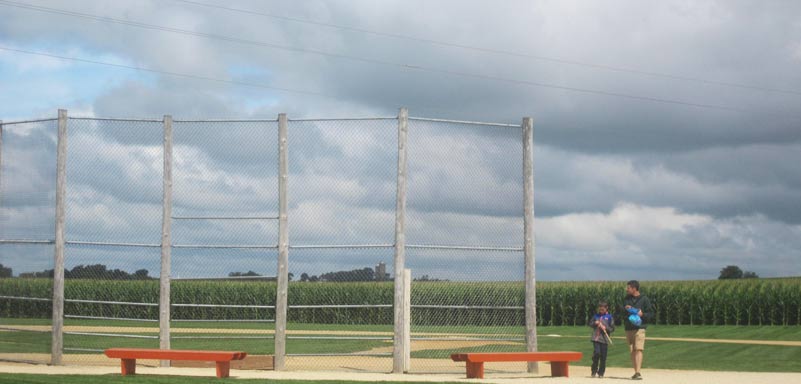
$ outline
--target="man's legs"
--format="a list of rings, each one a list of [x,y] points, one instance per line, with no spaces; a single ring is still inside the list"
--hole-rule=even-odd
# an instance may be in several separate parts
[[[645,329],[641,329],[636,331],[626,331],[627,340],[630,350],[630,355],[632,366],[635,371],[635,373],[632,379],[640,379],[641,375],[640,370],[642,365],[645,336]]]
[[[643,358],[643,354],[645,342],[645,329],[640,329],[636,331],[634,339],[635,341],[632,347],[632,362],[635,373],[632,379],[641,379],[641,375],[640,371],[642,366]]]

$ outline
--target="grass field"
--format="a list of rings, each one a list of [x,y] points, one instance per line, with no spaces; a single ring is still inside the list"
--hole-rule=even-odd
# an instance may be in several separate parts
[[[801,341],[801,326],[724,326],[656,325],[648,328],[648,336],[656,337],[722,339],[769,340]],[[516,326],[494,326],[490,327],[474,326],[420,326],[414,325],[412,332],[432,333],[496,334],[523,335],[525,331],[524,327]],[[365,325],[289,323],[288,330],[346,331],[351,332],[386,332],[391,333],[394,328],[390,325]],[[273,323],[238,323],[221,321],[219,322],[173,322],[170,328],[242,329],[273,330]],[[145,323],[133,321],[118,321],[66,319],[65,326],[100,326],[123,327],[150,327],[157,334],[158,327],[156,323]],[[587,327],[579,326],[537,326],[539,335],[557,334],[565,336],[587,336],[589,331]],[[50,326],[50,319],[34,319],[4,318],[0,320],[0,325],[35,325]]]
[[[664,340],[654,340],[654,338],[669,338],[728,339],[766,341],[801,342],[801,326],[651,326],[648,331],[645,366],[649,368],[710,370],[719,371],[801,372],[801,346],[734,344]],[[200,323],[175,323],[173,336],[190,338],[172,340],[172,348],[193,349],[241,349],[253,354],[273,354],[273,343],[272,339],[204,339],[199,337],[233,336],[234,331],[246,332],[236,336],[259,337],[270,336],[271,324],[206,322]],[[538,327],[538,344],[540,350],[574,350],[584,352],[585,356],[580,364],[589,365],[591,350],[587,326]],[[299,354],[364,352],[375,348],[392,346],[391,342],[379,340],[288,339],[287,353]],[[0,337],[0,353],[49,353],[50,334],[38,332],[1,332]],[[391,337],[391,326],[378,325],[289,324],[290,338],[294,331],[317,331],[314,336],[344,337],[346,333]],[[157,339],[145,339],[76,335],[65,335],[65,348],[103,349],[110,347],[158,347]],[[430,333],[484,336],[523,337],[523,327],[490,327],[468,326],[461,327],[417,326],[413,328],[413,335],[427,337]],[[510,345],[501,343],[465,348],[444,346],[439,349],[413,350],[412,358],[432,358],[447,359],[452,352],[491,351],[522,351],[526,348],[521,341]],[[615,339],[615,343],[610,349],[608,366],[627,367],[629,363],[627,347],[623,339]],[[149,327],[153,332],[137,332],[136,335],[157,336],[157,328],[152,324],[137,322],[113,322],[116,327]],[[2,319],[4,325],[48,325],[50,321],[34,319]],[[67,320],[67,326],[109,326],[108,322],[93,320]],[[208,329],[207,332],[178,333],[185,328]],[[87,353],[78,351],[66,351],[66,353]],[[623,336],[622,331],[612,336]]]

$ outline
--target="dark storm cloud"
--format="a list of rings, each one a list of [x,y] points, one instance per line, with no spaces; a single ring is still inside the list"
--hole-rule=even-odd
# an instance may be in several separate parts
[[[649,267],[654,278],[696,277],[732,262],[762,266],[766,275],[797,273],[798,225],[801,221],[801,173],[796,165],[801,149],[801,116],[796,107],[801,98],[801,4],[793,2],[750,3],[725,1],[700,3],[576,2],[299,2],[268,4],[256,1],[240,1],[225,5],[337,24],[552,58],[699,79],[692,81],[451,47],[290,22],[184,4],[144,1],[115,4],[89,1],[76,3],[40,2],[48,6],[300,48],[301,52],[140,29],[0,6],[2,43],[37,50],[64,48],[64,54],[306,92],[299,93],[120,70],[120,78],[100,94],[77,103],[96,116],[200,118],[275,118],[281,111],[299,117],[393,116],[401,105],[409,107],[412,115],[519,124],[522,116],[535,117],[535,193],[540,270],[554,279],[601,276],[626,279],[627,268]],[[422,129],[410,126],[409,241],[519,246],[521,202],[519,132],[440,125]],[[331,124],[290,124],[290,204],[294,242],[393,242],[395,133],[392,121],[365,127]],[[87,128],[71,148],[81,151],[71,161],[72,232],[80,237],[158,239],[160,205],[160,135],[145,129],[116,129],[110,126],[98,131]],[[176,211],[180,214],[270,212],[276,207],[275,132],[245,123],[233,127],[214,124],[176,123]],[[222,226],[200,222],[183,230],[181,241],[273,241],[269,225]],[[469,273],[451,268],[440,254],[409,261],[419,270],[469,278]],[[664,220],[672,224],[653,227],[651,232],[632,231],[629,224]],[[614,257],[615,263],[604,267],[593,263],[600,256]],[[326,271],[309,258],[302,261],[308,270]],[[331,52],[348,58],[318,55],[308,50]],[[754,85],[758,89],[719,83]]]

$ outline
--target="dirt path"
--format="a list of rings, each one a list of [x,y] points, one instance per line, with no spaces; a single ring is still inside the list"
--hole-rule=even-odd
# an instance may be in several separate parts
[[[287,363],[288,371],[251,371],[231,370],[232,378],[280,380],[346,380],[372,382],[391,381],[486,383],[509,384],[529,384],[533,382],[550,383],[556,381],[547,375],[549,371],[547,364],[542,364],[540,368],[541,374],[524,374],[520,365],[513,366],[516,372],[503,372],[505,365],[501,363],[486,366],[486,379],[481,380],[464,378],[464,365],[450,362],[451,373],[429,374],[424,373],[396,374],[363,372],[361,363],[358,368],[349,367],[351,360],[338,358],[328,363],[327,358],[320,358],[313,371],[298,371],[306,368],[301,364],[296,364],[290,359]],[[740,384],[763,383],[784,383],[801,382],[801,373],[768,373],[691,371],[644,369],[643,375],[648,384]],[[0,372],[16,374],[72,374],[95,375],[119,375],[119,366],[52,366],[6,363],[0,362]],[[213,368],[160,368],[141,366],[137,368],[137,375],[171,375],[213,377],[214,372]],[[598,379],[592,379],[587,375],[589,368],[571,365],[571,377],[555,380],[561,383],[569,384],[578,383],[598,383]],[[632,370],[623,368],[607,368],[606,379],[629,379]],[[379,372],[389,372],[391,368],[391,359],[384,359],[374,367],[379,368]],[[422,370],[430,368],[425,359],[413,359],[412,366]],[[366,358],[360,358],[359,362],[364,363]]]
[[[647,340],[707,343],[788,346],[801,346],[801,341],[767,340],[723,339],[685,338],[653,337],[649,336]],[[150,327],[111,327],[89,326],[67,326],[63,329],[68,332],[117,333],[158,333],[158,328]],[[171,328],[171,333],[207,333],[265,335],[274,334],[274,330],[260,329],[179,328]],[[307,330],[290,330],[286,332],[291,335],[332,335],[353,336],[357,335],[364,336],[392,336],[392,332],[366,331]],[[414,336],[435,337],[451,337],[455,338],[476,337],[518,337],[521,335],[502,335],[498,334],[488,335],[457,333],[434,333],[430,332],[420,333],[414,332]],[[4,327],[18,330],[37,331],[48,332],[51,326],[12,325]],[[539,337],[585,338],[583,336],[569,336],[546,334]],[[487,344],[504,344],[508,342],[493,341]],[[614,340],[624,340],[624,337],[613,337]],[[451,343],[446,348],[454,348]],[[423,342],[416,340],[413,344]],[[478,343],[487,343],[482,340]],[[427,349],[437,349],[435,348],[423,348]]]
[[[479,347],[491,345],[525,345],[521,342],[499,341],[473,341],[455,340],[451,341],[447,340],[414,340],[411,344],[411,351],[413,352],[427,350],[439,350],[446,349],[448,350],[464,348]],[[361,353],[392,353],[394,349],[390,342],[389,345],[385,347],[377,347]]]

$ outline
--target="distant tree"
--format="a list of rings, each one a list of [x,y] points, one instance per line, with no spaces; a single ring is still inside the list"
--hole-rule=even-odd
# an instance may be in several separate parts
[[[292,281],[294,277],[294,274],[290,272],[288,274],[288,281]]]
[[[366,268],[348,271],[342,271],[330,272],[320,275],[320,280],[331,282],[344,282],[367,281],[375,281],[375,273],[373,268]]]
[[[759,278],[759,277],[755,272],[751,271],[745,271],[743,274],[743,278]]]
[[[432,282],[449,281],[436,278],[434,278],[426,274],[418,278],[414,278],[413,281],[424,282]]]
[[[309,275],[305,272],[301,274],[300,279],[301,282],[305,282],[309,281]]]
[[[261,275],[251,270],[250,270],[246,272],[231,272],[227,275],[230,277],[250,277],[261,276]]]
[[[150,279],[148,270],[144,269],[141,269],[134,272],[134,279],[139,280],[143,280]]]
[[[13,276],[13,272],[12,268],[8,267],[6,267],[2,264],[0,264],[0,278],[4,278],[11,277]]]
[[[109,269],[104,265],[98,263],[93,265],[77,265],[70,270],[65,268],[63,276],[67,279],[91,279],[114,280],[143,280],[152,279],[147,269],[141,269],[131,274],[126,271],[118,269]],[[20,273],[18,277],[25,278],[53,278],[54,274],[53,268],[39,272],[28,272]]]
[[[738,279],[743,278],[743,273],[742,269],[738,266],[734,265],[730,265],[723,268],[720,272],[719,279]]]
[[[46,270],[39,272],[24,272],[19,274],[19,277],[24,278],[53,278],[54,274],[54,269],[49,269],[51,270]],[[66,271],[65,269],[65,273],[66,275]]]

